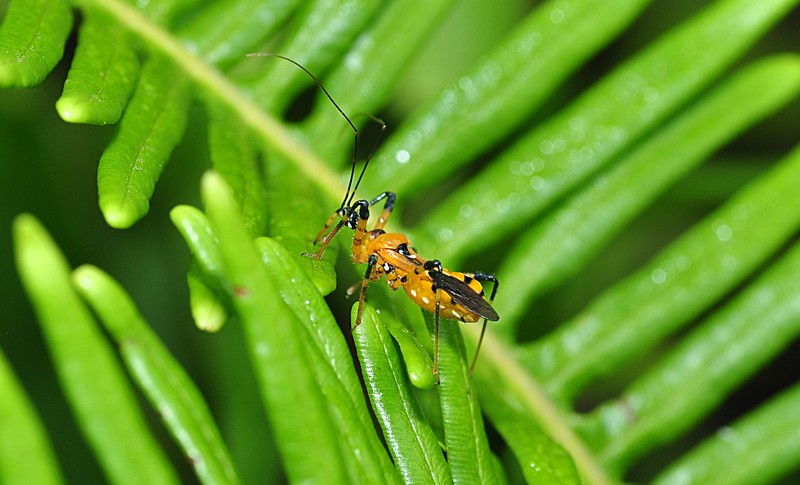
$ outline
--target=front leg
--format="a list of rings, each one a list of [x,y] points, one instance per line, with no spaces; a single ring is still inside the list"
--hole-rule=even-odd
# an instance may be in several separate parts
[[[333,238],[345,223],[347,219],[346,213],[344,209],[340,208],[331,215],[324,226],[319,232],[313,241],[314,246],[321,242],[319,250],[312,256],[316,259],[320,260]],[[327,231],[338,218],[338,221],[332,230],[328,234]]]
[[[356,239],[363,240],[366,229],[366,225],[370,215],[369,207],[385,199],[384,207],[374,229],[382,230],[391,215],[396,197],[394,193],[386,191],[382,193],[370,201],[358,200],[350,207],[342,207],[338,209],[330,216],[325,224],[313,240],[314,245],[320,243],[321,247],[314,256],[317,259],[321,259],[329,244],[342,227],[346,226],[356,231]],[[356,243],[354,239],[354,255]],[[332,225],[333,229],[328,232]]]
[[[386,224],[393,210],[396,197],[395,193],[386,191],[379,195],[368,203],[371,207],[385,198],[386,199],[383,210],[374,228],[376,230],[382,230]]]

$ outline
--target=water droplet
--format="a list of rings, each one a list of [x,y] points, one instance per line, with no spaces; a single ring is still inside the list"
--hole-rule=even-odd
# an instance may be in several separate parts
[[[541,43],[542,39],[542,34],[536,32],[526,36],[519,41],[517,45],[517,51],[521,53],[528,53]]]
[[[496,210],[499,212],[503,213],[508,211],[510,207],[508,200],[504,199],[502,199],[496,202]]]
[[[712,229],[719,240],[725,242],[729,241],[733,235],[733,229],[724,221],[720,219],[716,219],[712,224]]]
[[[554,9],[550,14],[550,19],[553,23],[558,24],[562,22],[564,20],[565,16],[564,11],[560,9]]]
[[[586,126],[586,119],[580,116],[576,116],[569,120],[569,126],[571,130],[578,131],[583,131]]]
[[[534,162],[528,161],[524,163],[523,163],[521,167],[521,173],[526,176],[529,176],[533,174],[535,170],[535,167],[533,163]]]
[[[643,90],[642,96],[646,102],[653,102],[657,101],[660,97],[660,92],[656,89],[651,87]]]
[[[352,71],[361,70],[363,64],[363,60],[360,55],[352,55],[352,54],[345,57],[344,63],[347,69]],[[372,40],[365,37],[359,40],[367,44],[372,44]]]
[[[395,155],[395,159],[396,159],[398,163],[404,164],[408,162],[410,158],[410,154],[408,151],[404,150],[398,150]]]
[[[455,102],[457,99],[457,97],[453,90],[447,90],[442,93],[441,98],[442,102],[445,103],[449,104]]]
[[[734,442],[737,437],[737,433],[733,428],[726,426],[719,428],[716,434],[719,439],[723,441],[731,443]]]
[[[655,268],[651,273],[651,279],[655,284],[659,285],[665,282],[667,277],[666,271],[661,268]]]
[[[480,68],[479,74],[482,79],[481,84],[488,82],[495,82],[503,76],[503,70],[497,64],[493,63],[488,63]]]

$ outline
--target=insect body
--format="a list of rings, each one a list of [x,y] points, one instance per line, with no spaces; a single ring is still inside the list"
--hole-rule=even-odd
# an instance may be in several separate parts
[[[445,318],[468,322],[484,321],[478,345],[470,369],[470,374],[474,367],[488,321],[496,321],[500,318],[491,305],[499,286],[495,276],[478,272],[465,274],[444,269],[439,260],[425,260],[413,249],[406,235],[395,233],[387,233],[384,229],[394,207],[396,196],[391,192],[384,192],[371,200],[361,199],[353,202],[357,188],[366,170],[372,154],[368,156],[354,186],[358,132],[355,126],[319,81],[304,67],[292,59],[276,54],[260,54],[282,58],[296,65],[308,74],[321,89],[354,131],[354,144],[352,165],[347,190],[340,206],[329,218],[314,240],[320,247],[314,257],[320,259],[335,235],[345,226],[353,230],[352,259],[354,263],[367,265],[363,281],[348,290],[349,295],[359,290],[359,299],[357,315],[353,328],[359,325],[369,283],[385,277],[389,287],[393,290],[403,289],[409,298],[422,308],[434,314],[434,375],[438,373],[439,319]],[[373,229],[367,230],[371,207],[383,201],[383,209]],[[493,284],[491,295],[487,301],[483,286],[487,281]],[[370,117],[381,125],[381,134],[387,127],[379,118]]]
[[[409,298],[419,306],[435,315],[434,364],[433,372],[438,373],[439,318],[442,317],[471,323],[484,319],[480,340],[470,370],[474,368],[487,320],[496,322],[500,318],[491,305],[499,285],[495,276],[482,273],[463,273],[450,271],[443,268],[439,260],[425,260],[411,247],[411,243],[404,234],[385,232],[384,228],[393,209],[396,198],[394,193],[384,192],[371,201],[359,200],[349,206],[344,206],[335,211],[314,242],[321,242],[321,246],[315,257],[320,258],[335,234],[344,226],[354,229],[352,257],[354,263],[368,265],[362,283],[349,289],[347,294],[353,294],[360,285],[359,304],[355,325],[359,326],[368,283],[385,277],[390,288],[395,291],[402,287]],[[384,208],[374,228],[367,231],[367,223],[370,217],[369,207],[385,199]],[[485,281],[493,283],[491,296],[487,302],[482,285]],[[338,222],[330,233],[326,232],[338,217]]]

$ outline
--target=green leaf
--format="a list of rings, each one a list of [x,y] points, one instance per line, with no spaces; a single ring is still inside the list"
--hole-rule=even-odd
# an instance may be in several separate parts
[[[235,121],[235,115],[217,103],[211,103],[209,107],[209,150],[213,168],[223,176],[232,189],[237,202],[242,209],[246,223],[254,235],[262,235],[266,228],[268,215],[267,190],[259,156],[255,149],[253,138],[247,127]]]
[[[114,24],[110,17],[92,10],[86,10],[80,30],[77,49],[61,96],[56,103],[56,108],[63,119],[68,122],[104,125],[117,123],[134,88],[139,70],[139,61],[130,41],[128,33]]]
[[[180,205],[170,210],[170,219],[178,230],[192,253],[194,258],[187,275],[187,281],[190,293],[190,304],[193,318],[197,327],[205,332],[218,332],[226,323],[231,304],[228,298],[222,258],[218,241],[205,214],[192,206]]]
[[[547,0],[535,9],[516,0],[474,7],[474,2],[359,2],[275,0],[163,1],[77,0],[85,18],[79,46],[109,57],[117,46],[131,45],[145,66],[158,61],[187,98],[172,121],[141,117],[158,134],[180,127],[179,116],[192,116],[187,144],[175,153],[195,163],[174,164],[161,188],[163,200],[191,200],[196,194],[196,164],[206,160],[206,133],[214,166],[232,188],[231,194],[218,179],[204,189],[213,223],[197,210],[182,207],[171,215],[194,253],[187,275],[192,313],[201,329],[218,330],[227,319],[243,322],[247,339],[235,324],[214,335],[163,335],[171,350],[190,359],[223,431],[243,481],[408,482],[437,480],[608,484],[614,481],[644,482],[665,470],[653,451],[668,445],[679,469],[700,483],[774,480],[799,464],[791,435],[791,408],[776,407],[758,423],[760,435],[741,440],[748,448],[688,456],[681,435],[697,436],[700,422],[720,422],[711,411],[745,381],[763,388],[759,369],[795,338],[792,265],[768,285],[755,273],[772,260],[797,230],[790,187],[800,171],[784,171],[749,200],[733,199],[727,206],[741,209],[723,222],[711,220],[685,237],[693,243],[637,268],[655,247],[668,247],[675,222],[703,217],[796,141],[791,115],[799,77],[797,53],[770,58],[728,78],[732,62],[798,0],[720,0],[702,5],[653,5],[634,23],[647,0]],[[432,384],[430,336],[418,306],[381,283],[369,286],[368,302],[382,317],[355,330],[361,369],[347,349],[346,306],[341,293],[322,301],[337,283],[332,267],[339,250],[350,260],[350,233],[320,261],[303,255],[316,250],[310,242],[342,197],[352,143],[341,117],[315,87],[316,102],[304,94],[313,81],[291,64],[243,57],[254,50],[278,51],[307,64],[357,122],[362,111],[386,112],[392,134],[365,175],[364,196],[391,189],[402,196],[388,230],[407,234],[419,250],[457,266],[497,272],[503,285],[496,307],[503,321],[490,327],[473,381],[466,378],[459,331],[442,339],[443,351],[454,353],[444,386],[420,392]],[[32,194],[53,187],[49,219],[65,221],[81,251],[108,257],[144,307],[179,323],[185,312],[170,310],[186,293],[172,271],[184,259],[166,234],[152,250],[140,245],[116,263],[112,252],[127,248],[90,226],[93,219],[73,210],[83,200],[58,167],[81,167],[74,157],[99,152],[103,140],[80,127],[68,140],[51,131],[40,100],[58,97],[50,81],[36,92],[8,93],[0,102],[0,143],[44,139],[57,141],[8,152],[32,182],[12,177],[2,194]],[[132,197],[119,219],[130,225],[145,213],[164,164],[182,133],[177,129],[171,142],[149,143],[146,132],[133,130],[114,178],[100,183],[102,196]],[[117,62],[77,53],[68,86],[85,75],[86,89],[77,100],[103,96]],[[526,336],[545,333],[544,326],[577,314],[564,328],[522,348],[528,369],[515,360],[519,347],[493,336],[494,330],[512,335],[528,309]],[[742,130],[779,107],[783,110],[724,150],[725,161],[698,175],[687,173]],[[794,50],[784,21],[756,48],[760,51]],[[581,312],[582,303],[619,275],[621,258],[637,280],[624,281]],[[106,101],[110,113],[94,113],[99,121],[117,118],[127,95],[123,88]],[[76,456],[59,454],[72,480],[78,460],[96,460],[78,446]],[[345,287],[365,274],[344,261],[337,266]],[[172,109],[167,81],[149,102],[157,109]],[[160,218],[156,215],[129,234],[145,243]],[[301,130],[262,112],[288,108],[285,118],[303,118]],[[1,342],[15,362],[48,361],[33,351],[27,357]],[[408,121],[400,121],[415,100],[435,99]],[[446,77],[471,56],[483,56],[462,76]],[[41,408],[58,428],[59,398]],[[709,371],[670,381],[691,367],[696,358]],[[135,174],[141,148],[152,149],[143,173]],[[563,283],[562,289],[534,306],[530,298]],[[114,304],[115,318],[130,315],[130,300]],[[20,327],[12,291],[10,336]],[[211,121],[204,133],[202,111],[191,107],[194,93]],[[126,340],[122,352],[127,360],[140,347]],[[56,291],[46,294],[53,307],[67,301]],[[40,383],[25,383],[33,396],[41,396]],[[474,343],[479,325],[462,329]],[[724,454],[737,457],[736,466],[725,468]],[[12,211],[21,203],[10,196],[4,207]],[[422,218],[418,235],[404,230]],[[124,118],[142,108],[131,103]],[[154,271],[160,281],[141,281]],[[623,244],[606,244],[617,233]],[[642,54],[620,62],[641,46]],[[372,141],[371,124],[362,139]]]
[[[800,244],[796,246],[732,301],[692,332],[654,368],[632,383],[617,402],[606,405],[595,411],[589,418],[605,428],[606,434],[600,456],[609,466],[619,469],[655,446],[669,442],[684,433],[716,407],[732,392],[782,351],[800,335],[800,301],[797,297],[797,289],[800,285]]]
[[[72,14],[66,1],[60,0],[11,0],[0,30],[0,87],[30,87],[40,84],[62,57],[66,41],[72,26]]]
[[[250,52],[277,29],[281,28],[298,3],[298,0],[275,0],[268,2],[260,0],[220,0],[201,10],[199,15],[180,31],[180,35],[190,47],[192,51],[201,55],[205,62],[214,65],[226,66],[242,59],[246,53]]]
[[[321,260],[307,256],[314,253],[320,248],[313,246],[313,240],[330,214],[317,189],[311,186],[304,180],[296,176],[296,168],[284,158],[271,151],[267,170],[268,205],[271,209],[269,214],[268,229],[275,239],[288,250],[290,255],[314,283],[320,294],[327,295],[337,287],[336,274],[332,271],[338,255],[336,250],[326,251]]]
[[[351,367],[339,363],[349,362],[349,350],[337,323],[324,300],[308,278],[303,276],[301,268],[287,250],[274,239],[262,237],[255,242],[263,263],[274,281],[283,282],[278,289],[278,293],[286,304],[291,308],[308,332],[308,336],[321,354],[326,354],[326,366],[336,375],[336,379],[344,386],[345,394],[350,396],[354,408],[363,413],[364,424],[369,421],[368,416],[363,409],[359,410],[358,393],[361,387],[357,376]]]
[[[574,474],[570,461],[562,452],[562,448],[568,452],[582,479],[587,483],[599,485],[614,483],[582,441],[571,428],[563,411],[556,407],[541,385],[520,364],[513,356],[513,350],[497,339],[491,331],[487,331],[483,340],[481,358],[475,366],[475,378],[479,387],[485,395],[486,409],[490,419],[498,419],[498,430],[507,437],[520,465],[533,469],[523,471],[526,475],[533,474],[545,481],[560,478],[569,481]],[[464,326],[464,336],[473,344],[477,343],[480,333],[478,326]],[[508,429],[521,422],[525,423],[523,430],[530,430],[530,435],[520,437],[515,429]],[[540,426],[554,442],[550,447],[546,442],[546,438],[535,436]],[[498,415],[498,413],[511,413],[511,415]]]
[[[749,185],[724,205],[698,223],[689,231],[632,275],[604,293],[592,302],[577,316],[546,337],[522,349],[519,355],[535,374],[547,379],[548,389],[552,395],[560,397],[571,396],[591,379],[605,374],[632,358],[648,351],[659,341],[687,323],[741,281],[792,235],[800,225],[800,213],[796,209],[800,201],[800,194],[796,189],[796,181],[800,179],[800,147],[766,174]],[[618,324],[622,321],[629,322],[624,327]]]
[[[160,25],[170,25],[183,16],[193,13],[198,7],[204,4],[203,0],[168,0],[170,1],[150,2],[144,2],[136,4],[137,10],[145,14],[152,21]],[[74,0],[81,8],[88,9],[93,2],[90,0]],[[104,1],[104,10],[111,8],[108,1]]]
[[[465,349],[458,322],[441,318],[439,324],[440,341],[438,351],[440,399],[448,459],[454,481],[459,482],[476,480],[480,483],[498,483],[482,417],[476,388],[472,385]],[[426,319],[434,319],[432,315],[425,313]]]
[[[406,121],[376,155],[369,178],[365,183],[365,192],[377,194],[388,187],[402,196],[430,187],[446,178],[484,150],[490,147],[537,110],[562,84],[565,78],[619,33],[650,2],[646,0],[582,1],[551,0],[538,6],[486,57],[456,83],[446,88],[436,100]],[[601,10],[615,12],[611,16],[597,15]]]
[[[712,152],[741,132],[787,103],[800,89],[800,57],[793,55],[779,55],[761,60],[739,71],[640,144],[637,149],[622,159],[610,170],[599,175],[588,185],[518,238],[498,273],[504,285],[514,288],[514,298],[499,298],[496,308],[507,324],[496,328],[509,336],[534,298],[574,275],[604,247],[606,243],[665,190],[698,165]],[[729,109],[736,104],[737,110]]]
[[[200,392],[180,365],[163,345],[140,315],[131,299],[116,281],[98,268],[91,266],[80,266],[73,274],[73,281],[83,297],[88,301],[106,328],[120,346],[127,368],[150,401],[152,407],[158,411],[173,437],[181,447],[187,460],[191,464],[202,483],[235,484],[239,482],[212,416]]]
[[[324,79],[326,87],[349,113],[372,113],[385,102],[400,79],[398,73],[415,54],[427,35],[444,15],[447,8],[453,4],[453,0],[407,0],[398,2],[391,2],[373,24],[356,39],[353,49],[347,53],[347,57]],[[343,126],[339,113],[331,109],[316,111],[306,123],[305,130],[312,145],[321,153],[341,153],[343,149],[349,149],[348,145],[339,143],[331,134],[331,126]],[[402,29],[398,25],[398,19],[402,19]]]
[[[262,396],[289,479],[297,482],[306,480],[338,483],[356,479],[351,461],[346,459],[333,419],[322,392],[316,383],[312,366],[315,362],[306,350],[300,323],[294,313],[279,296],[278,285],[286,282],[273,281],[262,263],[229,189],[218,174],[210,173],[203,177],[202,194],[214,232],[218,237],[234,306],[243,323],[251,360],[258,380]]]
[[[376,12],[386,7],[387,1],[371,1],[360,4],[355,8],[338,0],[316,0],[306,2],[298,16],[292,23],[292,29],[273,51],[290,57],[302,65],[311,72],[320,74],[338,58],[351,44],[359,33],[374,19]],[[302,89],[311,85],[313,81],[308,75],[289,63],[268,61],[259,72],[259,76],[247,87],[259,104],[272,112],[283,109]]]
[[[452,483],[452,479],[437,438],[423,416],[401,359],[395,347],[392,338],[378,315],[369,305],[365,305],[361,317],[361,323],[353,332],[354,338],[371,403],[383,430],[384,437],[397,467],[406,483]],[[351,321],[355,323],[359,306],[356,302],[352,308]],[[427,374],[432,377],[431,367],[427,367]]]
[[[800,413],[796,412],[800,404],[800,386],[796,385],[789,389],[730,426],[722,429],[654,479],[653,483],[659,485],[675,483],[723,483],[733,485],[753,485],[773,483],[792,470],[796,470],[800,457],[800,442],[797,438],[797,431],[800,426]]]
[[[190,306],[193,319],[198,329],[212,333],[219,331],[227,321],[229,316],[228,304],[217,285],[210,283],[208,275],[195,263],[190,265],[187,275],[187,283],[189,290]]]
[[[275,119],[267,115],[253,103],[230,81],[196,55],[184,47],[175,37],[152,22],[126,3],[116,0],[82,0],[82,4],[105,12],[147,44],[156,55],[160,54],[176,68],[193,81],[209,99],[224,102],[242,122],[251,128],[253,132],[275,151],[293,161],[298,169],[310,179],[316,182],[326,196],[336,198],[341,197],[341,183],[328,166],[290,135],[287,129]],[[145,201],[141,201],[131,207],[131,213],[125,212],[120,218],[121,222],[133,223],[137,214],[141,215],[146,209]],[[120,176],[121,185],[114,186],[109,182],[107,189],[109,193],[126,193],[127,187],[124,183],[127,179]],[[136,190],[137,193],[146,194],[147,190]],[[155,182],[150,177],[147,185]],[[125,164],[119,169],[124,172]]]
[[[203,272],[221,281],[224,277],[224,262],[219,247],[219,242],[205,213],[194,207],[186,205],[178,205],[169,212],[171,220],[180,233]]]
[[[503,392],[495,387],[493,388],[484,388],[484,395],[491,391],[481,402],[493,425],[503,437],[512,449],[527,483],[561,485],[582,483],[570,455],[544,431],[535,421],[502,398]]]
[[[636,140],[652,129],[711,82],[766,30],[795,4],[797,0],[769,0],[758,2],[747,0],[720,0],[675,28],[605,77],[568,106],[515,143],[483,172],[458,188],[444,203],[427,213],[417,232],[418,236],[425,239],[427,250],[443,259],[480,251],[507,234],[522,227],[557,199],[611,161]],[[456,237],[465,228],[481,237]],[[713,44],[713,49],[701,48]]]
[[[381,321],[398,345],[404,361],[408,378],[415,387],[423,390],[432,389],[436,383],[436,378],[433,373],[432,362],[431,358],[424,346],[408,327],[402,324],[390,314],[381,315]],[[429,338],[430,336],[426,330],[421,338]]]
[[[130,102],[114,140],[103,155],[98,173],[98,186],[100,193],[100,206],[109,225],[119,228],[127,228],[144,216],[149,210],[149,200],[172,150],[182,136],[191,99],[188,79],[164,58],[157,57],[144,65],[136,91]],[[183,30],[185,39],[209,62],[223,64],[240,57],[260,41],[290,10],[279,14],[274,6],[255,1],[237,2],[236,8],[223,10],[223,16],[213,8]],[[230,32],[240,28],[240,34],[219,48],[220,43],[213,41],[216,35],[230,36]],[[282,3],[284,9],[288,9],[293,2]]]
[[[24,485],[32,483],[44,485],[57,485],[64,482],[44,427],[22,386],[15,376],[3,352],[0,349],[0,393],[3,397],[0,401],[0,439],[0,482],[7,485]]]
[[[171,152],[182,136],[186,123],[187,112],[191,98],[188,80],[175,70],[174,66],[162,58],[151,58],[143,67],[136,90],[119,125],[118,132],[101,157],[98,173],[99,204],[107,223],[114,228],[128,228],[149,212],[149,200]]]
[[[360,451],[353,459],[351,464],[358,467],[357,476],[382,476],[385,483],[396,482],[397,476],[374,432],[370,416],[363,400],[359,379],[350,363],[350,354],[341,332],[329,309],[309,278],[303,276],[301,267],[280,244],[270,238],[260,238],[255,242],[267,270],[273,281],[281,283],[278,291],[281,298],[294,313],[305,331],[304,340],[312,342],[317,349],[308,353],[312,361],[318,387],[327,400],[340,439],[346,442],[346,449]]]
[[[93,449],[109,480],[118,484],[165,483],[178,483],[177,477],[148,429],[131,387],[109,344],[71,285],[69,265],[41,224],[30,215],[21,215],[15,220],[13,228],[17,267],[24,286],[40,321],[59,379],[83,434]]]

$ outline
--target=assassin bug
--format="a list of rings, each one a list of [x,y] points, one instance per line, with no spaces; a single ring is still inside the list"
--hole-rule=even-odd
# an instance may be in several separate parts
[[[354,131],[353,157],[347,190],[340,206],[329,218],[314,240],[314,245],[321,245],[313,257],[320,260],[332,240],[342,227],[353,229],[352,258],[354,263],[367,265],[363,280],[349,289],[348,296],[359,290],[358,310],[353,329],[359,325],[369,283],[385,277],[389,287],[395,291],[402,287],[409,298],[422,308],[434,314],[434,358],[433,371],[438,377],[439,318],[447,318],[471,323],[484,319],[475,355],[470,366],[470,375],[475,365],[488,321],[496,321],[500,318],[492,306],[499,284],[496,276],[479,272],[465,273],[446,270],[438,259],[424,260],[415,250],[406,236],[398,233],[389,233],[384,230],[394,207],[396,197],[393,192],[384,192],[371,200],[361,199],[352,201],[378,143],[379,135],[354,185],[354,180],[359,133],[356,127],[318,79],[299,63],[282,55],[268,53],[259,55],[278,57],[294,64],[308,74],[320,88]],[[371,207],[383,201],[383,209],[372,230],[367,229]],[[491,295],[487,301],[482,284],[493,283]],[[381,135],[386,127],[382,120],[371,116],[373,121],[380,124]]]

